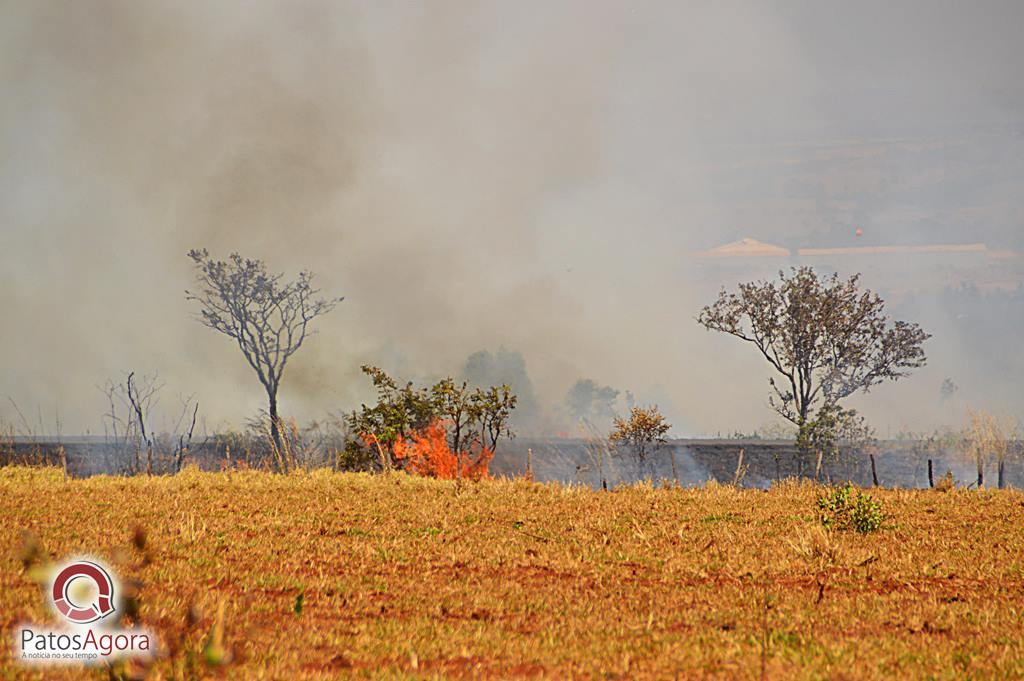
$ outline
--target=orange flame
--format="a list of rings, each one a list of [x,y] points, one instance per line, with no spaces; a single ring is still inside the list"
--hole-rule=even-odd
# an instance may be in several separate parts
[[[451,450],[447,441],[447,432],[442,422],[436,421],[421,431],[413,432],[409,440],[398,436],[393,447],[396,460],[403,461],[406,470],[420,475],[442,479],[453,479],[459,477],[477,480],[489,477],[488,467],[494,452],[484,447],[476,457],[465,451],[456,453]]]

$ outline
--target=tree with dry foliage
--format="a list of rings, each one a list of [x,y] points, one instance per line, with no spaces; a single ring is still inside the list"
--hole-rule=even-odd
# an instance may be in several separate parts
[[[283,447],[277,397],[283,372],[288,361],[313,331],[310,326],[314,319],[331,311],[343,298],[322,298],[312,284],[313,274],[307,271],[300,272],[296,280],[286,281],[281,274],[269,274],[264,262],[233,254],[225,261],[213,259],[206,249],[189,251],[188,255],[195,264],[199,288],[195,291],[186,291],[187,298],[201,304],[200,320],[204,325],[233,339],[237,344],[247,362],[256,373],[267,394],[272,440],[279,451]]]
[[[656,405],[648,408],[640,407],[631,407],[629,419],[614,417],[614,428],[609,438],[613,444],[629,446],[640,461],[644,461],[648,454],[660,447],[667,441],[665,436],[671,427]]]
[[[774,410],[799,428],[808,423],[816,409],[831,409],[841,400],[859,391],[866,392],[884,381],[901,379],[927,362],[921,345],[930,337],[916,324],[903,321],[890,322],[884,312],[885,302],[876,294],[860,287],[859,274],[844,280],[835,275],[821,279],[811,267],[800,267],[787,274],[780,271],[778,281],[762,281],[740,284],[738,292],[722,291],[716,301],[702,310],[697,321],[707,329],[726,333],[754,345],[781,378],[768,380],[773,391],[769,401]]]
[[[997,467],[997,484],[1000,489],[1005,488],[1005,463],[1012,453],[1015,438],[1012,434],[1012,427],[989,412],[969,410],[968,414],[970,423],[963,433],[963,440],[965,452],[970,461],[975,464],[977,476],[976,480],[979,490],[984,484],[984,467],[993,461]]]

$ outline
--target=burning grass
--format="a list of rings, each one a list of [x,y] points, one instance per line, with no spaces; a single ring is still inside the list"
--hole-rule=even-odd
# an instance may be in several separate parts
[[[1005,676],[1024,675],[1024,494],[1014,491],[873,491],[887,513],[882,530],[868,535],[826,530],[815,513],[820,487],[787,483],[765,492],[713,485],[694,490],[634,486],[607,493],[524,481],[448,481],[410,476],[327,473],[276,475],[254,472],[200,473],[191,469],[176,477],[67,479],[54,470],[0,469],[0,543],[6,547],[0,572],[0,616],[5,637],[18,621],[48,619],[39,587],[18,557],[24,531],[33,537],[20,553],[29,563],[86,552],[107,560],[123,580],[136,580],[138,616],[172,650],[150,671],[153,679],[207,675],[228,678],[433,678],[437,676],[639,678],[691,677],[854,678]],[[46,678],[89,677],[89,672],[46,669]],[[5,677],[15,675],[6,645],[0,658]]]

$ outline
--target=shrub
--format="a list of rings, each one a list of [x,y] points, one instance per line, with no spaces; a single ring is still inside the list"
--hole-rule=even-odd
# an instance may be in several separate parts
[[[934,489],[940,492],[948,492],[954,490],[956,485],[951,471],[947,469],[947,473],[941,478],[935,482]]]
[[[377,461],[376,452],[374,448],[364,446],[362,442],[351,438],[345,443],[344,447],[335,452],[335,469],[343,471],[369,471],[373,469]]]
[[[378,402],[374,407],[363,406],[346,417],[346,427],[354,436],[346,447],[349,458],[358,458],[355,450],[362,448],[371,452],[361,458],[366,461],[377,458],[382,469],[401,468],[417,458],[398,451],[404,442],[407,452],[410,438],[427,440],[440,423],[447,440],[447,448],[461,456],[472,452],[490,459],[503,436],[511,439],[514,435],[509,426],[509,420],[518,400],[507,385],[471,389],[466,382],[459,383],[448,377],[429,387],[415,388],[411,382],[402,387],[382,370],[371,366],[363,366],[362,370],[371,378],[378,392]]]
[[[855,490],[850,483],[827,494],[820,496],[817,501],[821,523],[825,528],[840,530],[853,530],[863,535],[880,529],[884,517],[881,508],[881,504],[869,495]]]
[[[853,503],[850,514],[850,523],[853,529],[859,533],[864,534],[880,530],[884,516],[881,509],[881,504],[869,495],[858,492]]]
[[[828,528],[835,528],[839,520],[845,516],[849,506],[849,497],[852,487],[850,484],[835,490],[830,494],[819,496],[817,502],[820,517],[822,525]]]

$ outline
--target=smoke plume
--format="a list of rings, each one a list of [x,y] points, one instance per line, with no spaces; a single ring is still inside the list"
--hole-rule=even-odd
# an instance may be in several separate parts
[[[290,364],[282,388],[283,411],[305,418],[354,406],[369,393],[358,365],[371,362],[408,378],[458,373],[472,352],[504,348],[521,353],[540,404],[556,404],[581,376],[666,403],[680,435],[750,430],[772,418],[766,406],[768,369],[746,346],[700,330],[693,317],[718,289],[790,263],[702,266],[687,255],[747,236],[789,248],[852,245],[856,227],[872,245],[978,242],[1008,254],[995,281],[982,265],[934,264],[976,276],[1013,314],[1021,312],[1019,250],[1024,249],[1024,88],[1018,74],[1024,6],[1016,2],[810,2],[480,3],[300,2],[197,3],[104,1],[76,3],[41,1],[0,6],[0,284],[4,289],[0,391],[33,413],[60,414],[65,432],[97,431],[104,404],[95,386],[128,370],[159,371],[170,392],[196,393],[212,426],[236,425],[264,404],[258,384],[231,343],[197,324],[182,292],[192,283],[188,248],[264,258],[273,271],[314,270],[325,293],[347,296]],[[893,295],[895,310],[933,332],[928,370],[858,401],[880,429],[924,428],[959,417],[938,393],[947,375],[962,387],[957,399],[1018,411],[1020,365],[977,342],[987,331],[963,326],[942,287],[922,287],[920,276],[892,258],[864,283]],[[1024,314],[998,317],[999,331],[1018,338]]]

